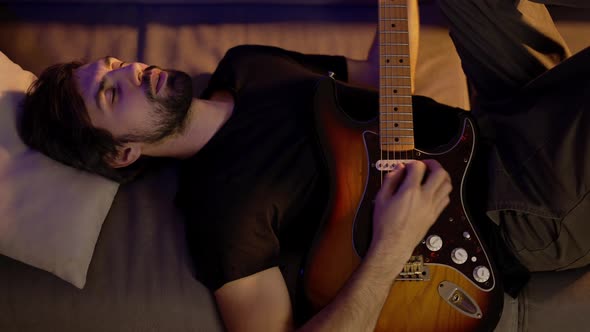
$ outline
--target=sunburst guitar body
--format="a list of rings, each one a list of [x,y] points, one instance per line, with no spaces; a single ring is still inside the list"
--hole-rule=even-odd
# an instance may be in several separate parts
[[[422,151],[414,147],[408,41],[407,30],[407,13],[404,0],[381,0],[379,8],[380,26],[380,64],[379,117],[371,123],[357,122],[343,113],[339,105],[334,80],[326,79],[319,83],[314,103],[318,133],[330,174],[331,193],[325,218],[308,257],[304,271],[304,293],[313,311],[318,312],[333,299],[359,265],[371,241],[371,230],[374,198],[380,187],[384,173],[390,171],[395,164],[409,160],[436,159],[449,172],[454,189],[450,195],[450,202],[423,239],[415,248],[411,257],[394,282],[376,325],[375,331],[492,331],[499,320],[503,304],[503,293],[497,271],[474,224],[466,204],[465,180],[473,158],[476,144],[476,131],[471,117],[464,117],[456,138],[447,144],[431,151]]]

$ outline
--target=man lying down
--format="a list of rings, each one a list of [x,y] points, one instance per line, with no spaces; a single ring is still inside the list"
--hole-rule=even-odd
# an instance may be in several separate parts
[[[411,255],[413,249],[448,204],[452,187],[448,172],[435,160],[410,161],[388,172],[375,199],[372,240],[362,262],[336,296],[323,310],[301,320],[294,320],[293,301],[279,267],[283,252],[296,236],[307,250],[327,203],[329,192],[328,172],[317,144],[312,103],[317,82],[333,72],[335,78],[365,88],[343,108],[356,120],[368,120],[377,116],[378,48],[375,44],[367,61],[356,61],[337,56],[303,54],[273,47],[249,45],[232,48],[220,62],[204,92],[197,99],[192,97],[192,79],[185,73],[107,56],[90,63],[73,62],[51,66],[33,83],[24,102],[19,128],[23,140],[30,146],[67,165],[98,174],[123,183],[131,180],[151,157],[183,159],[177,201],[185,216],[190,248],[201,281],[213,291],[227,330],[270,331],[301,329],[361,330],[374,327],[391,284]],[[473,206],[492,218],[496,235],[528,271],[546,271],[581,267],[590,263],[590,201],[590,167],[586,156],[590,156],[590,48],[567,59],[568,53],[544,6],[523,0],[517,8],[512,0],[440,0],[440,6],[450,21],[451,32],[465,71],[476,92],[473,114],[481,128],[482,141],[490,143],[481,152],[482,163],[470,173],[473,178],[486,178]],[[464,112],[416,95],[413,99],[417,146],[434,146],[450,138],[458,116]],[[522,21],[518,8],[544,25],[546,36]],[[534,57],[523,44],[538,48]]]

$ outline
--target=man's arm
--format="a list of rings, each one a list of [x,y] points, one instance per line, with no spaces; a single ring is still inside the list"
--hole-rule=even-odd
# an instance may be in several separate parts
[[[290,331],[294,330],[292,309],[289,296],[285,282],[278,267],[274,267],[250,276],[228,283],[215,292],[215,298],[227,331]],[[373,330],[392,283],[392,275],[396,275],[407,260],[400,257],[390,266],[384,266],[383,259],[370,254],[363,262],[331,303],[302,327],[299,331],[352,331]]]
[[[226,284],[214,293],[217,304],[227,331],[289,331],[294,330],[292,309],[286,284],[278,267],[273,267],[250,276],[233,281]]]
[[[302,327],[300,331],[372,331],[378,319],[381,309],[387,298],[393,281],[410,256],[413,249],[448,203],[451,186],[449,176],[436,161],[427,160],[423,162],[413,161],[388,174],[375,200],[375,211],[373,223],[373,238],[370,248],[359,266],[333,300]],[[228,331],[289,331],[293,329],[292,310],[286,286],[279,269],[275,267],[245,278],[228,283],[214,293],[219,309]],[[424,184],[421,184],[427,168],[431,171]]]

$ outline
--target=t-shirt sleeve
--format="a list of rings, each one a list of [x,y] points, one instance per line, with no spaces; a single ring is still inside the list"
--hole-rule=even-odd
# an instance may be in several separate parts
[[[264,204],[268,197],[241,187],[239,183],[233,183],[223,188],[234,188],[230,190],[218,190],[214,187],[206,186],[183,194],[190,197],[191,202],[185,202],[183,209],[187,218],[186,223],[187,242],[195,268],[195,275],[209,290],[214,291],[227,283],[262,271],[279,265],[280,246],[273,223],[275,212],[269,204]]]
[[[307,69],[318,74],[323,74],[334,73],[334,78],[346,82],[348,81],[348,75],[346,57],[335,55],[305,54],[274,47],[264,47],[271,53],[276,53],[288,58],[298,63]]]
[[[291,78],[295,74],[303,72],[324,76],[333,73],[335,79],[347,82],[348,76],[346,57],[337,55],[306,54],[271,46],[253,45],[240,45],[228,50],[210,79],[208,87],[200,97],[208,99],[211,93],[219,89],[238,90],[250,80],[274,80],[278,81]]]

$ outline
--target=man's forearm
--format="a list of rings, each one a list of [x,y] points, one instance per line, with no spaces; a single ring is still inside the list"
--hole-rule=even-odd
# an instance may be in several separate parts
[[[299,331],[373,331],[377,322],[383,306],[389,294],[393,281],[407,260],[404,255],[398,258],[390,257],[385,260],[378,255],[369,253],[336,296],[330,303],[303,326]]]

